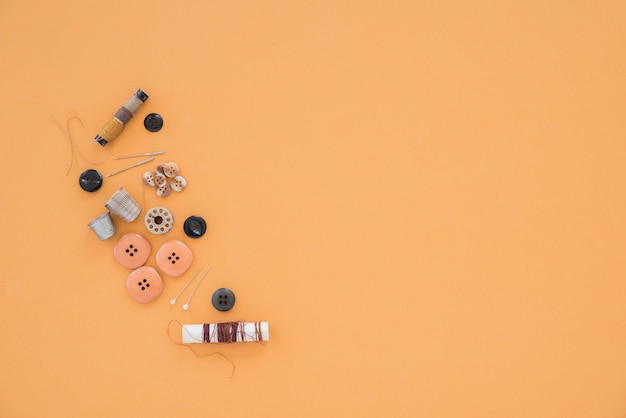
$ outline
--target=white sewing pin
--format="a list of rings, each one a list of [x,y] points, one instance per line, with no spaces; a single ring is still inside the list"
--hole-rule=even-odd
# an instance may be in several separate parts
[[[189,309],[189,303],[199,286],[200,285],[207,274],[211,269],[211,266],[209,266],[206,271],[202,276],[201,278],[192,291],[192,292],[187,301],[183,306],[183,310],[185,310],[185,311]]]
[[[170,304],[173,305],[175,304],[177,300],[185,290],[191,283],[204,267],[205,266],[201,266],[200,268],[191,278],[178,293],[174,298],[170,300]]]

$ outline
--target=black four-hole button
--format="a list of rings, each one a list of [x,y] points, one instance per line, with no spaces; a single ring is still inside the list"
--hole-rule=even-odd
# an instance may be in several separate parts
[[[226,311],[231,310],[235,303],[235,295],[230,289],[226,288],[218,288],[213,294],[212,299],[212,303],[215,309],[219,311]]]

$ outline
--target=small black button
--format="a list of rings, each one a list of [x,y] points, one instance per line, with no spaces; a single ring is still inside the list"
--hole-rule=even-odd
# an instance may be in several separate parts
[[[82,189],[88,192],[94,192],[101,188],[103,182],[103,178],[101,174],[97,171],[93,169],[88,169],[81,174],[79,178],[79,184]]]
[[[212,299],[212,303],[215,309],[219,311],[227,311],[231,309],[235,303],[235,295],[230,289],[226,288],[221,288],[216,290],[213,294]]]
[[[184,231],[187,236],[191,238],[198,238],[204,235],[206,231],[207,227],[205,220],[199,216],[191,216],[185,220],[184,225]]]
[[[156,132],[160,131],[163,125],[163,120],[160,114],[152,113],[146,116],[144,120],[144,125],[147,130],[151,132]]]

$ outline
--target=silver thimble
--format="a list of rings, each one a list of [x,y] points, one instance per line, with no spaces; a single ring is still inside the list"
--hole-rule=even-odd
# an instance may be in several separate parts
[[[115,234],[116,230],[109,212],[107,212],[90,222],[88,225],[94,232],[100,240],[105,240],[111,237]]]
[[[127,222],[131,222],[135,220],[141,211],[140,207],[130,195],[122,188],[119,188],[104,206],[112,213],[118,216]]]

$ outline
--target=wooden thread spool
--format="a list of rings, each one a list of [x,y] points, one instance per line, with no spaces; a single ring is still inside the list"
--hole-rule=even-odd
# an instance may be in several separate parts
[[[134,95],[130,97],[122,108],[120,108],[101,130],[94,140],[104,147],[109,142],[113,141],[123,130],[125,125],[148,98],[148,95],[143,90],[139,89]]]

